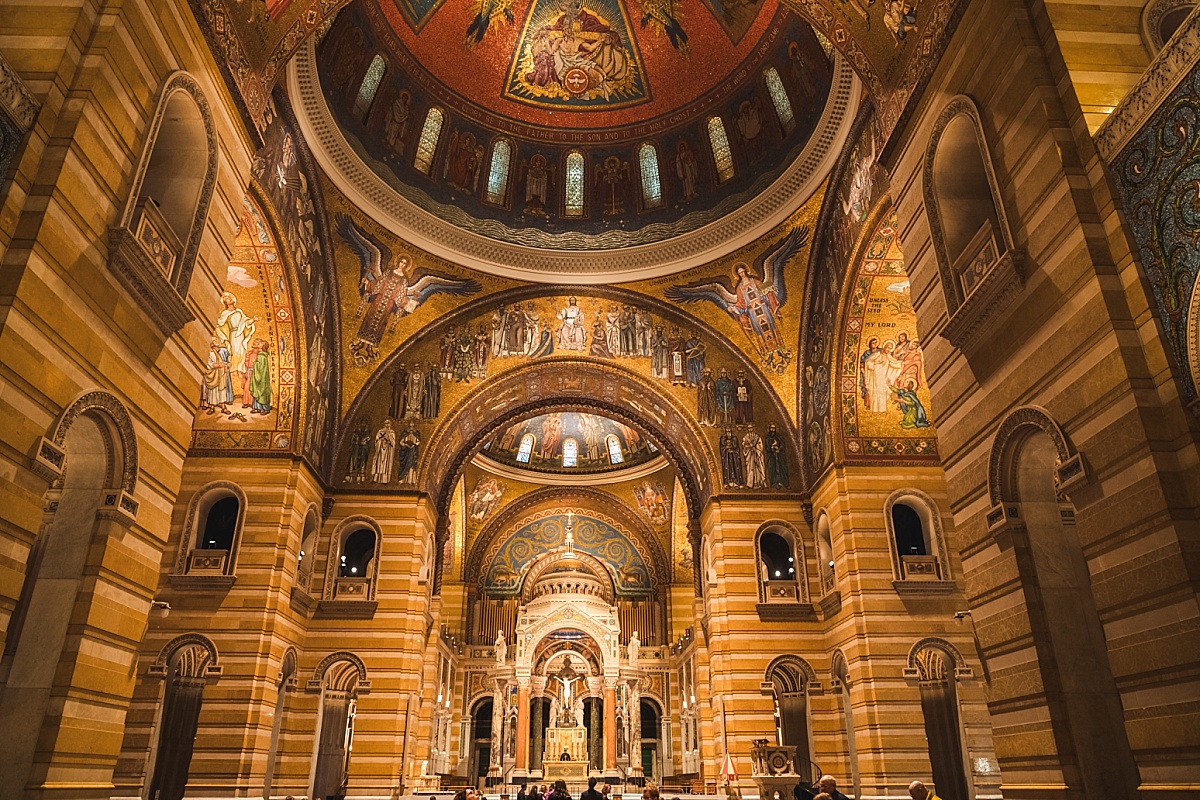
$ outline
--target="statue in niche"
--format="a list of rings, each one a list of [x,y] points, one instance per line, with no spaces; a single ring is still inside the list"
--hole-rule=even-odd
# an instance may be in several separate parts
[[[640,641],[638,637],[638,632],[634,630],[628,643],[628,661],[630,667],[636,667],[638,663],[640,648]]]
[[[499,630],[495,642],[495,662],[497,666],[504,666],[506,661],[507,647],[506,641],[503,630]]]

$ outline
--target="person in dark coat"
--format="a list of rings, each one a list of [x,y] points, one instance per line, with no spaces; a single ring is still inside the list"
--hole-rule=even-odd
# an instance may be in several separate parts
[[[581,794],[580,800],[603,800],[603,796],[601,792],[595,789],[597,781],[595,777],[589,777],[588,782],[588,789]]]

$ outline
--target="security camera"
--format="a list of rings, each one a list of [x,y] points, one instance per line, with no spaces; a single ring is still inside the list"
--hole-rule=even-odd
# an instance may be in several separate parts
[[[151,609],[161,618],[164,618],[168,617],[171,609],[170,603],[163,601],[152,601]]]

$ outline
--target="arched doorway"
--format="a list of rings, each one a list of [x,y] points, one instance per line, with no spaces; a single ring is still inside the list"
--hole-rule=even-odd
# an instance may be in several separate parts
[[[816,676],[807,662],[796,656],[784,655],[774,660],[768,668],[766,675],[773,687],[777,740],[780,745],[795,746],[794,769],[804,782],[811,783],[816,777],[812,763],[811,720],[808,699],[808,685]]]
[[[657,701],[643,697],[640,701],[640,748],[639,752],[643,774],[647,781],[659,783],[664,774],[664,755],[661,742],[662,709]]]
[[[470,745],[468,759],[468,775],[473,785],[482,787],[487,776],[490,765],[493,707],[493,701],[490,695],[477,701],[472,708],[471,715],[472,722],[470,734]]]

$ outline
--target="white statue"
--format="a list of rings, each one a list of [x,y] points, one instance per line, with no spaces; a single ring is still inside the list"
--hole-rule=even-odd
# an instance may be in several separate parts
[[[503,630],[499,630],[495,642],[495,662],[497,666],[504,666],[506,661],[507,647],[506,641]]]
[[[628,644],[628,661],[630,667],[637,667],[640,648],[640,642],[638,636],[638,632],[634,630]]]

